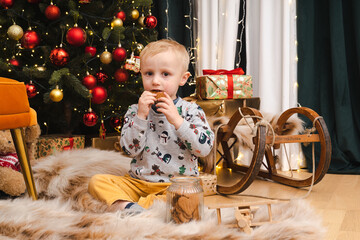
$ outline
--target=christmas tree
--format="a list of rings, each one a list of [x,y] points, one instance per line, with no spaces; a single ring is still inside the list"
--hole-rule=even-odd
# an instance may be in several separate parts
[[[113,0],[109,1],[87,0],[72,1],[54,0],[0,0],[0,60],[0,76],[14,79],[26,83],[30,105],[38,112],[38,120],[44,134],[60,133],[65,134],[76,134],[101,133],[119,131],[121,127],[122,117],[130,104],[135,103],[142,91],[141,76],[139,72],[139,54],[145,45],[157,39],[157,32],[155,28],[157,21],[156,17],[151,14],[152,0]]]

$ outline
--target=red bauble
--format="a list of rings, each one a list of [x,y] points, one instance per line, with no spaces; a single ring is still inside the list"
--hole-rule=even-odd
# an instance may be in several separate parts
[[[113,117],[111,117],[110,120],[110,126],[116,129],[120,129],[122,125],[122,118],[117,116]]]
[[[112,58],[116,61],[124,61],[126,58],[126,49],[122,47],[117,47],[117,48],[113,50],[112,54]]]
[[[115,80],[118,82],[126,82],[128,80],[129,76],[128,72],[127,71],[127,70],[120,68],[119,69],[118,68],[114,74]]]
[[[55,5],[49,5],[45,10],[45,15],[47,19],[51,20],[55,20],[59,18],[61,14],[60,8]]]
[[[59,66],[63,66],[67,64],[69,60],[69,56],[68,52],[64,49],[60,47],[52,50],[50,54],[50,60],[54,65]]]
[[[15,58],[13,58],[9,60],[9,62],[12,66],[19,67],[20,66],[20,62]]]
[[[92,112],[91,108],[88,112],[83,115],[83,121],[85,125],[91,127],[95,125],[96,125],[96,124],[98,120],[98,115],[97,117],[96,113]]]
[[[27,49],[31,49],[37,46],[40,42],[40,38],[36,32],[32,30],[27,30],[23,36],[21,41],[21,45],[22,47]]]
[[[118,18],[119,18],[123,21],[125,21],[126,17],[126,13],[124,11],[120,11],[115,15],[117,19]]]
[[[13,0],[0,0],[0,5],[6,9],[11,8],[13,6],[14,2]]]
[[[28,98],[32,98],[36,96],[37,94],[37,90],[35,85],[31,82],[28,84],[26,84],[26,89],[28,97]]]
[[[96,104],[100,104],[104,103],[107,97],[107,92],[105,88],[101,86],[96,86],[96,87],[92,89],[92,97],[91,101]]]
[[[149,15],[150,16],[146,16],[144,20],[144,23],[146,27],[151,29],[155,28],[157,24],[157,20],[155,16]]]
[[[87,4],[91,3],[91,0],[79,0],[79,3],[82,4]]]
[[[90,90],[94,88],[95,86],[96,88],[97,82],[96,78],[92,75],[88,74],[90,75],[85,76],[83,79],[82,83],[86,88]]]
[[[66,34],[66,39],[68,43],[74,46],[80,46],[84,44],[87,38],[86,33],[82,28],[78,27],[73,27],[68,30]]]
[[[99,82],[103,83],[108,79],[108,75],[103,72],[104,71],[98,71],[100,72],[96,73],[96,77]]]
[[[95,47],[91,46],[86,46],[85,49],[85,53],[90,54],[93,58],[95,56],[97,49]]]

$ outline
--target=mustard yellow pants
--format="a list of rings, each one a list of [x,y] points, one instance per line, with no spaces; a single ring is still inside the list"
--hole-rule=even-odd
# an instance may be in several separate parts
[[[154,200],[159,200],[166,201],[166,190],[170,183],[159,183],[149,182],[133,178],[128,175],[122,176],[118,176],[106,174],[97,174],[92,177],[89,183],[88,188],[89,193],[94,197],[99,200],[107,203],[108,206],[112,205],[115,201],[119,200],[123,200],[131,202],[136,202],[144,208],[148,208],[152,205]]]

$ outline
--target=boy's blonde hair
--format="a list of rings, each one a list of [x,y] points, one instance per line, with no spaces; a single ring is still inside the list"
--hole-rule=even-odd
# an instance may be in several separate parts
[[[141,67],[141,62],[148,57],[156,55],[156,54],[168,51],[173,51],[179,60],[182,64],[185,73],[188,69],[189,61],[189,56],[187,51],[185,47],[177,42],[173,40],[165,39],[160,39],[162,40],[155,41],[148,44],[146,46],[141,52],[140,55],[140,69]]]

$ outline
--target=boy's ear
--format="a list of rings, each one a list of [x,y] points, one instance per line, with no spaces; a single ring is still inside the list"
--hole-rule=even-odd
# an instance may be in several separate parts
[[[191,76],[191,73],[189,72],[185,72],[183,75],[179,84],[179,86],[181,86],[185,85],[185,84],[190,76]]]

